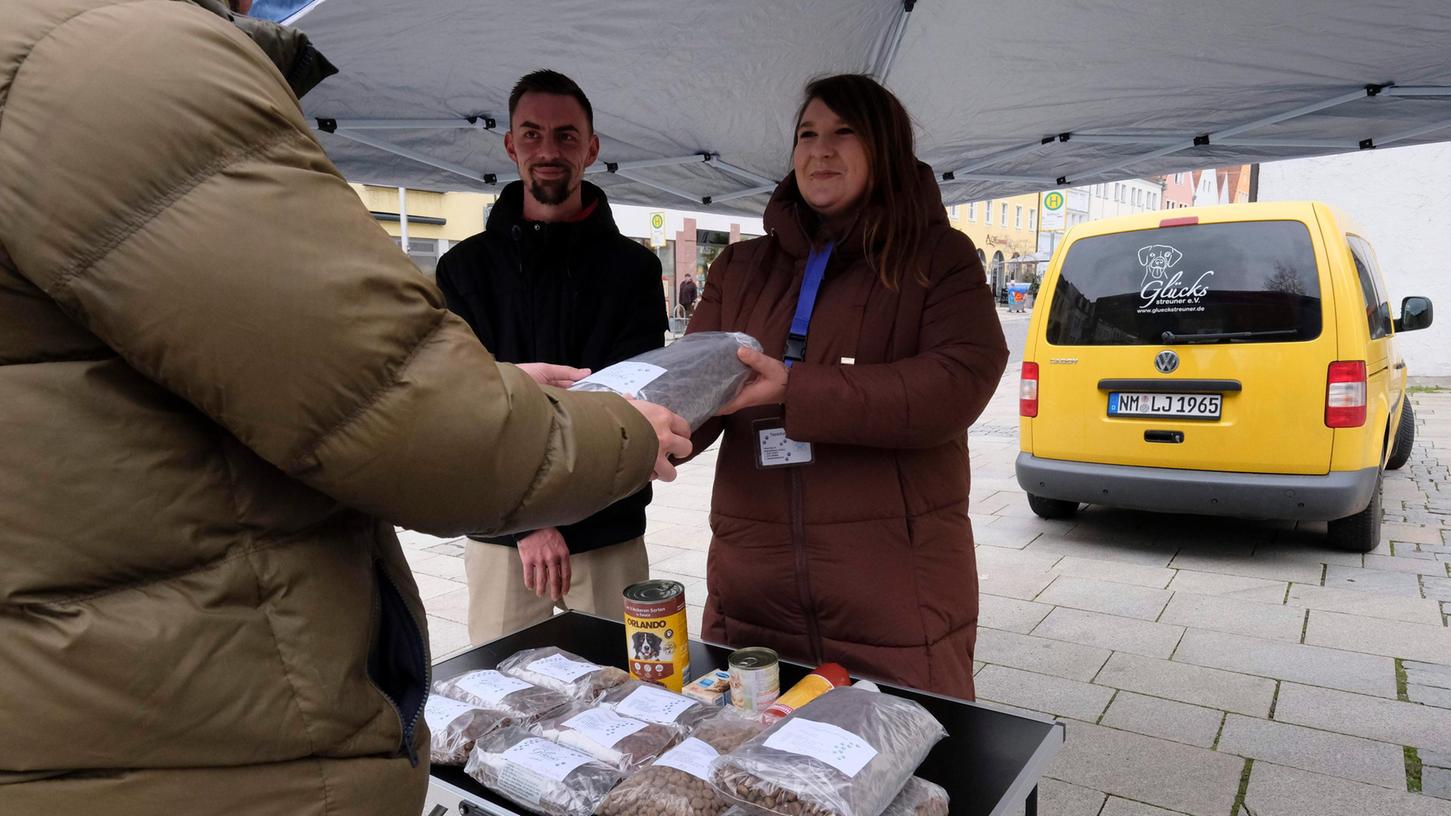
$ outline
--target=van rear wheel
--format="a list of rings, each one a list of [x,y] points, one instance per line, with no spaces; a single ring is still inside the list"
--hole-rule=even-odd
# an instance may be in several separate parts
[[[1386,466],[1387,470],[1397,470],[1404,466],[1410,457],[1414,443],[1415,436],[1414,415],[1410,395],[1406,393],[1399,427],[1398,427],[1391,454]]]
[[[1327,536],[1329,543],[1337,549],[1353,552],[1366,553],[1376,548],[1379,544],[1382,510],[1382,502],[1381,498],[1383,475],[1379,475],[1369,505],[1363,510],[1351,516],[1329,521]]]
[[[1030,509],[1038,516],[1045,519],[1062,519],[1070,517],[1075,514],[1079,506],[1078,502],[1048,498],[1028,493],[1027,498]]]

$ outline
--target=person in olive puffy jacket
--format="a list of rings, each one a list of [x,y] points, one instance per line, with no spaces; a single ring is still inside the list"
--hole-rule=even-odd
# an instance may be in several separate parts
[[[567,524],[673,473],[663,455],[688,451],[684,422],[658,406],[540,387],[517,367],[497,364],[385,234],[324,155],[296,101],[331,68],[297,33],[233,15],[215,0],[13,0],[0,19],[0,591],[0,813],[135,816],[213,809],[243,815],[417,814],[426,788],[427,730],[420,715],[430,674],[425,616],[393,525],[444,535]]]

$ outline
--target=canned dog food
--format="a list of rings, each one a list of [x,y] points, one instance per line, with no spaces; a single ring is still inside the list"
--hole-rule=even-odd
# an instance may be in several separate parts
[[[732,704],[745,713],[758,714],[766,710],[779,697],[779,658],[775,651],[762,647],[753,647],[735,651],[728,658]]]
[[[624,591],[624,615],[630,676],[636,679],[656,684],[678,693],[689,678],[689,649],[684,588],[680,582],[665,580],[651,580],[628,586]]]

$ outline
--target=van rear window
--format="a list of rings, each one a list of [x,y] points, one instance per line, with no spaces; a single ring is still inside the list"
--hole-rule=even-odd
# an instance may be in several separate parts
[[[1207,224],[1137,231],[1086,238],[1073,243],[1064,259],[1048,316],[1047,341],[1056,345],[1155,345],[1171,342],[1290,342],[1314,339],[1321,333],[1320,283],[1308,227],[1296,220]]]

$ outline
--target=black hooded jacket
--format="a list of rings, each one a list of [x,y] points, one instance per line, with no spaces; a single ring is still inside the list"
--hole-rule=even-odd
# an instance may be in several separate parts
[[[588,182],[582,183],[584,218],[569,222],[533,222],[524,220],[522,182],[506,185],[489,214],[485,230],[450,249],[437,264],[437,280],[450,309],[466,320],[485,347],[501,362],[520,363],[543,362],[597,370],[663,345],[667,316],[659,259],[648,249],[620,234],[603,191]],[[642,535],[652,490],[648,487],[580,522],[559,528],[572,554],[623,542]],[[490,540],[515,545],[520,535]]]

